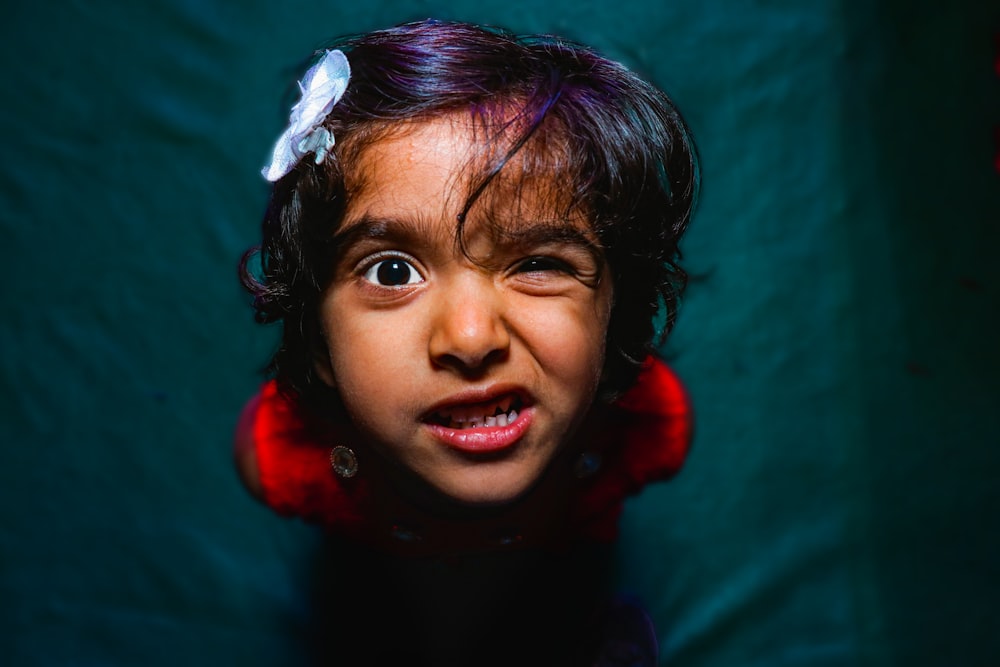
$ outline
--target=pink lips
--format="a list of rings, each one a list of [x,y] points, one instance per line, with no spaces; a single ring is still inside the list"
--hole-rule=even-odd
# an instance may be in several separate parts
[[[463,451],[477,453],[497,452],[515,445],[522,437],[529,427],[532,420],[533,410],[529,407],[525,407],[518,415],[514,422],[504,426],[483,426],[459,429],[433,424],[426,425],[439,440],[449,447]]]
[[[488,409],[488,404],[505,395],[515,395],[521,397],[508,404],[518,406],[516,418],[510,423],[487,426],[483,424],[473,426],[461,427],[449,423],[449,418],[442,424],[437,418],[429,418],[424,424],[439,441],[450,448],[471,453],[485,453],[498,452],[514,446],[524,435],[532,423],[534,411],[520,388],[505,386],[495,386],[485,390],[473,390],[451,398],[435,407],[429,414],[437,416],[440,410],[449,415],[456,406],[482,405]]]

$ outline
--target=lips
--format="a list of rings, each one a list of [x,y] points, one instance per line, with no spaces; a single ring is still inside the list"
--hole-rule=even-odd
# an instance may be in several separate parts
[[[490,396],[471,394],[446,401],[429,412],[424,422],[439,441],[452,448],[467,452],[496,452],[513,446],[521,439],[531,422],[533,413],[528,401],[519,391],[492,391]]]

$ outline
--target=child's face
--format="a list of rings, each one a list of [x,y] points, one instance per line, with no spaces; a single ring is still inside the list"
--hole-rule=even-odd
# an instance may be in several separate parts
[[[594,238],[584,219],[566,220],[546,193],[560,185],[552,180],[505,193],[503,182],[489,186],[497,190],[470,210],[464,235],[467,257],[455,241],[456,221],[468,191],[467,162],[475,147],[468,119],[456,116],[418,123],[406,131],[383,138],[362,152],[357,168],[364,179],[353,195],[338,235],[346,240],[319,308],[329,357],[318,362],[320,377],[337,388],[355,424],[371,445],[450,497],[470,504],[511,501],[529,488],[571,437],[591,406],[601,374],[612,295],[611,282],[599,253],[588,242]],[[498,234],[482,223],[486,214],[515,234]]]

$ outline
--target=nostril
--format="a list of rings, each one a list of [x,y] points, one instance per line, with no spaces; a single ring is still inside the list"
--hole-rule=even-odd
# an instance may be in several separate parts
[[[505,349],[494,349],[483,355],[477,355],[465,353],[449,353],[433,356],[433,362],[438,366],[457,370],[468,376],[475,376],[481,374],[493,366],[506,360],[509,352]]]

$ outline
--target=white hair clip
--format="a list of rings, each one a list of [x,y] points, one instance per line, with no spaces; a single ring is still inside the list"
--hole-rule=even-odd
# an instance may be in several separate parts
[[[306,154],[315,153],[315,163],[320,164],[335,144],[334,135],[322,123],[346,90],[350,76],[350,67],[346,57],[340,50],[328,50],[320,60],[308,70],[299,84],[301,98],[291,109],[288,126],[276,142],[270,164],[264,167],[261,173],[269,182],[275,182],[291,171]]]

